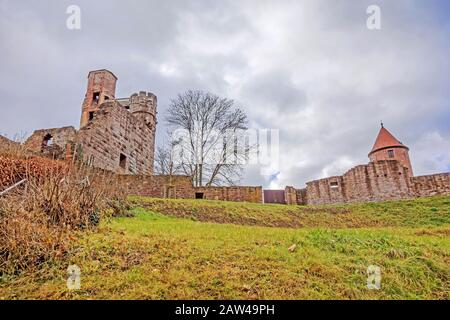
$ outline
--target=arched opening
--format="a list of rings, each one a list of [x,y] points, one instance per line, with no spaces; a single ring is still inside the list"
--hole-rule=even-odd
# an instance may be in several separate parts
[[[42,146],[44,147],[48,146],[52,146],[53,144],[53,136],[49,133],[45,135],[43,139]]]

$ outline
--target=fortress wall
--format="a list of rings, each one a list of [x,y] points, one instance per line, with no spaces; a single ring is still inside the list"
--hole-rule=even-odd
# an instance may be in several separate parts
[[[414,177],[411,179],[412,187],[412,191],[415,197],[420,197],[424,196],[445,195],[450,195],[450,173],[442,173],[440,174],[429,175],[423,176]]]
[[[190,177],[178,175],[171,176],[159,175],[154,176],[132,175],[118,175],[119,183],[128,195],[135,195],[159,198],[173,198],[196,199],[196,194],[203,197],[202,199],[215,200],[262,203],[262,187],[201,187],[197,188],[193,187]]]
[[[371,178],[369,169],[369,165],[360,165],[353,168],[343,175],[343,180],[346,187],[346,202],[354,202],[369,201],[373,200],[373,192]]]
[[[158,175],[154,176],[132,175],[119,175],[118,178],[121,186],[128,195],[135,195],[159,198],[186,198],[190,199],[195,197],[195,192],[190,179],[188,176],[168,176]]]
[[[287,186],[285,189],[285,200],[287,205],[297,205],[298,203],[297,195],[297,191],[294,187],[290,186]]]
[[[236,186],[234,187],[203,187],[195,188],[195,193],[199,194],[203,193],[203,199],[214,200],[245,202],[262,203],[262,187]]]
[[[342,203],[346,202],[346,191],[344,183],[342,176],[337,176],[314,181],[307,183],[306,202],[310,205],[316,205],[334,203]]]
[[[285,192],[286,204],[291,205],[306,205],[306,200],[307,202],[306,195],[306,188],[302,189],[297,189],[293,187],[289,186],[285,188]]]
[[[371,189],[372,193],[371,197],[371,201],[377,201],[394,200],[410,198],[412,196],[411,185],[408,168],[401,165],[398,161],[392,160],[387,160],[385,161],[381,161],[373,162],[368,165],[369,179],[372,187]]]
[[[362,202],[391,200],[408,198],[412,196],[410,179],[408,175],[408,169],[402,166],[399,162],[391,160],[372,162],[366,165],[356,166],[343,175],[314,181],[307,183],[306,194],[306,203],[309,205],[332,204]]]

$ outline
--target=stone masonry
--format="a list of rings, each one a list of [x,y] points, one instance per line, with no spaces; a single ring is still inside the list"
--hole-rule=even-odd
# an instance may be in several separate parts
[[[153,168],[155,144],[157,97],[153,94],[142,91],[127,98],[115,99],[115,93],[117,77],[108,70],[97,70],[89,72],[87,89],[82,108],[80,124],[80,130],[70,127],[37,130],[28,139],[25,144],[32,152],[56,159],[77,160],[91,166],[111,171],[120,174],[141,174],[149,175],[153,174]]]
[[[289,204],[316,205],[394,200],[437,195],[450,195],[450,173],[414,177],[411,163],[408,152],[409,148],[398,141],[383,125],[372,150],[369,154],[370,164],[356,166],[342,176],[336,176],[308,182],[305,189],[296,189],[288,186],[285,191],[286,202]]]
[[[175,175],[171,176],[167,175],[144,176],[142,175],[120,175],[118,178],[120,183],[128,194],[161,198],[173,198],[196,199],[216,200],[227,201],[237,201],[258,203],[262,203],[262,187],[257,187],[240,186],[238,187],[194,187],[189,176]]]

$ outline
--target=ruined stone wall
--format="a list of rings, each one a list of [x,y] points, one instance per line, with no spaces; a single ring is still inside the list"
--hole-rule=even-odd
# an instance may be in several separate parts
[[[214,200],[245,202],[262,203],[262,187],[235,186],[237,187],[203,187],[195,188],[195,191],[198,195],[202,193],[203,195],[203,199]]]
[[[294,187],[290,186],[287,186],[285,189],[285,201],[287,205],[296,205],[298,204],[297,195],[297,191]]]
[[[26,140],[25,145],[26,149],[34,153],[51,158],[58,159],[65,159],[65,154],[66,148],[69,143],[75,140],[77,132],[75,128],[71,126],[67,127],[37,130]],[[47,139],[51,136],[51,140]]]
[[[203,187],[197,188],[193,187],[190,177],[186,176],[176,176],[160,175],[154,176],[132,175],[118,175],[119,183],[127,194],[153,197],[158,198],[176,198],[195,199],[197,194],[197,196],[202,195],[202,199],[213,200],[234,201],[241,202],[240,201],[262,203],[262,187]]]
[[[307,197],[306,188],[302,189],[297,189],[291,186],[287,186],[285,189],[285,194],[286,204],[289,205],[306,205],[307,201]]]
[[[413,196],[408,169],[396,161],[389,160],[385,161],[372,162],[367,165],[361,165],[353,168],[342,176],[333,177],[314,181],[307,183],[306,198],[306,203],[310,205],[330,204],[360,202],[379,201],[409,198]]]
[[[296,189],[297,201],[297,205],[306,205],[307,203],[307,189],[305,188],[301,189]]]
[[[360,165],[355,167],[350,170],[343,176],[342,183],[344,184],[345,192],[345,202],[355,202],[372,201],[373,193],[371,179],[371,173],[369,169],[369,165]]]
[[[110,101],[103,104],[100,110],[95,113],[94,119],[90,122],[78,132],[76,140],[78,152],[78,156],[82,158],[84,162],[91,164],[92,166],[101,168],[121,174],[127,174],[150,175],[153,173],[154,149],[154,131],[143,122],[135,117],[127,110],[114,101]]]
[[[316,205],[320,204],[337,203],[341,203],[346,202],[345,187],[343,183],[343,177],[339,176],[334,176],[336,177],[332,177],[314,181],[307,183],[307,187],[306,200],[307,204]]]
[[[4,148],[9,147],[13,142],[14,144],[14,142],[7,138],[1,135],[0,136],[0,148]]]
[[[411,179],[412,183],[412,189],[414,196],[419,197],[427,196],[444,195],[450,195],[450,173],[441,173],[443,174],[438,174],[422,176],[414,177]]]
[[[131,175],[119,175],[118,178],[121,186],[128,195],[135,195],[159,198],[184,198],[191,199],[195,197],[195,192],[190,179],[188,176],[169,176],[159,175],[153,176]]]

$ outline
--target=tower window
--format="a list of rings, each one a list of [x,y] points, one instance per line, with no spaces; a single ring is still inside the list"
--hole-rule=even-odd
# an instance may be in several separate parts
[[[93,97],[93,101],[96,103],[98,103],[100,98],[100,92],[94,92]]]
[[[388,157],[390,158],[394,158],[395,154],[394,156],[394,150],[388,150]]]
[[[124,154],[120,154],[119,165],[122,169],[126,169],[127,158]]]
[[[94,116],[94,112],[89,112],[89,121],[93,120]]]
[[[330,187],[334,189],[339,187],[339,183],[335,181],[330,183]]]

